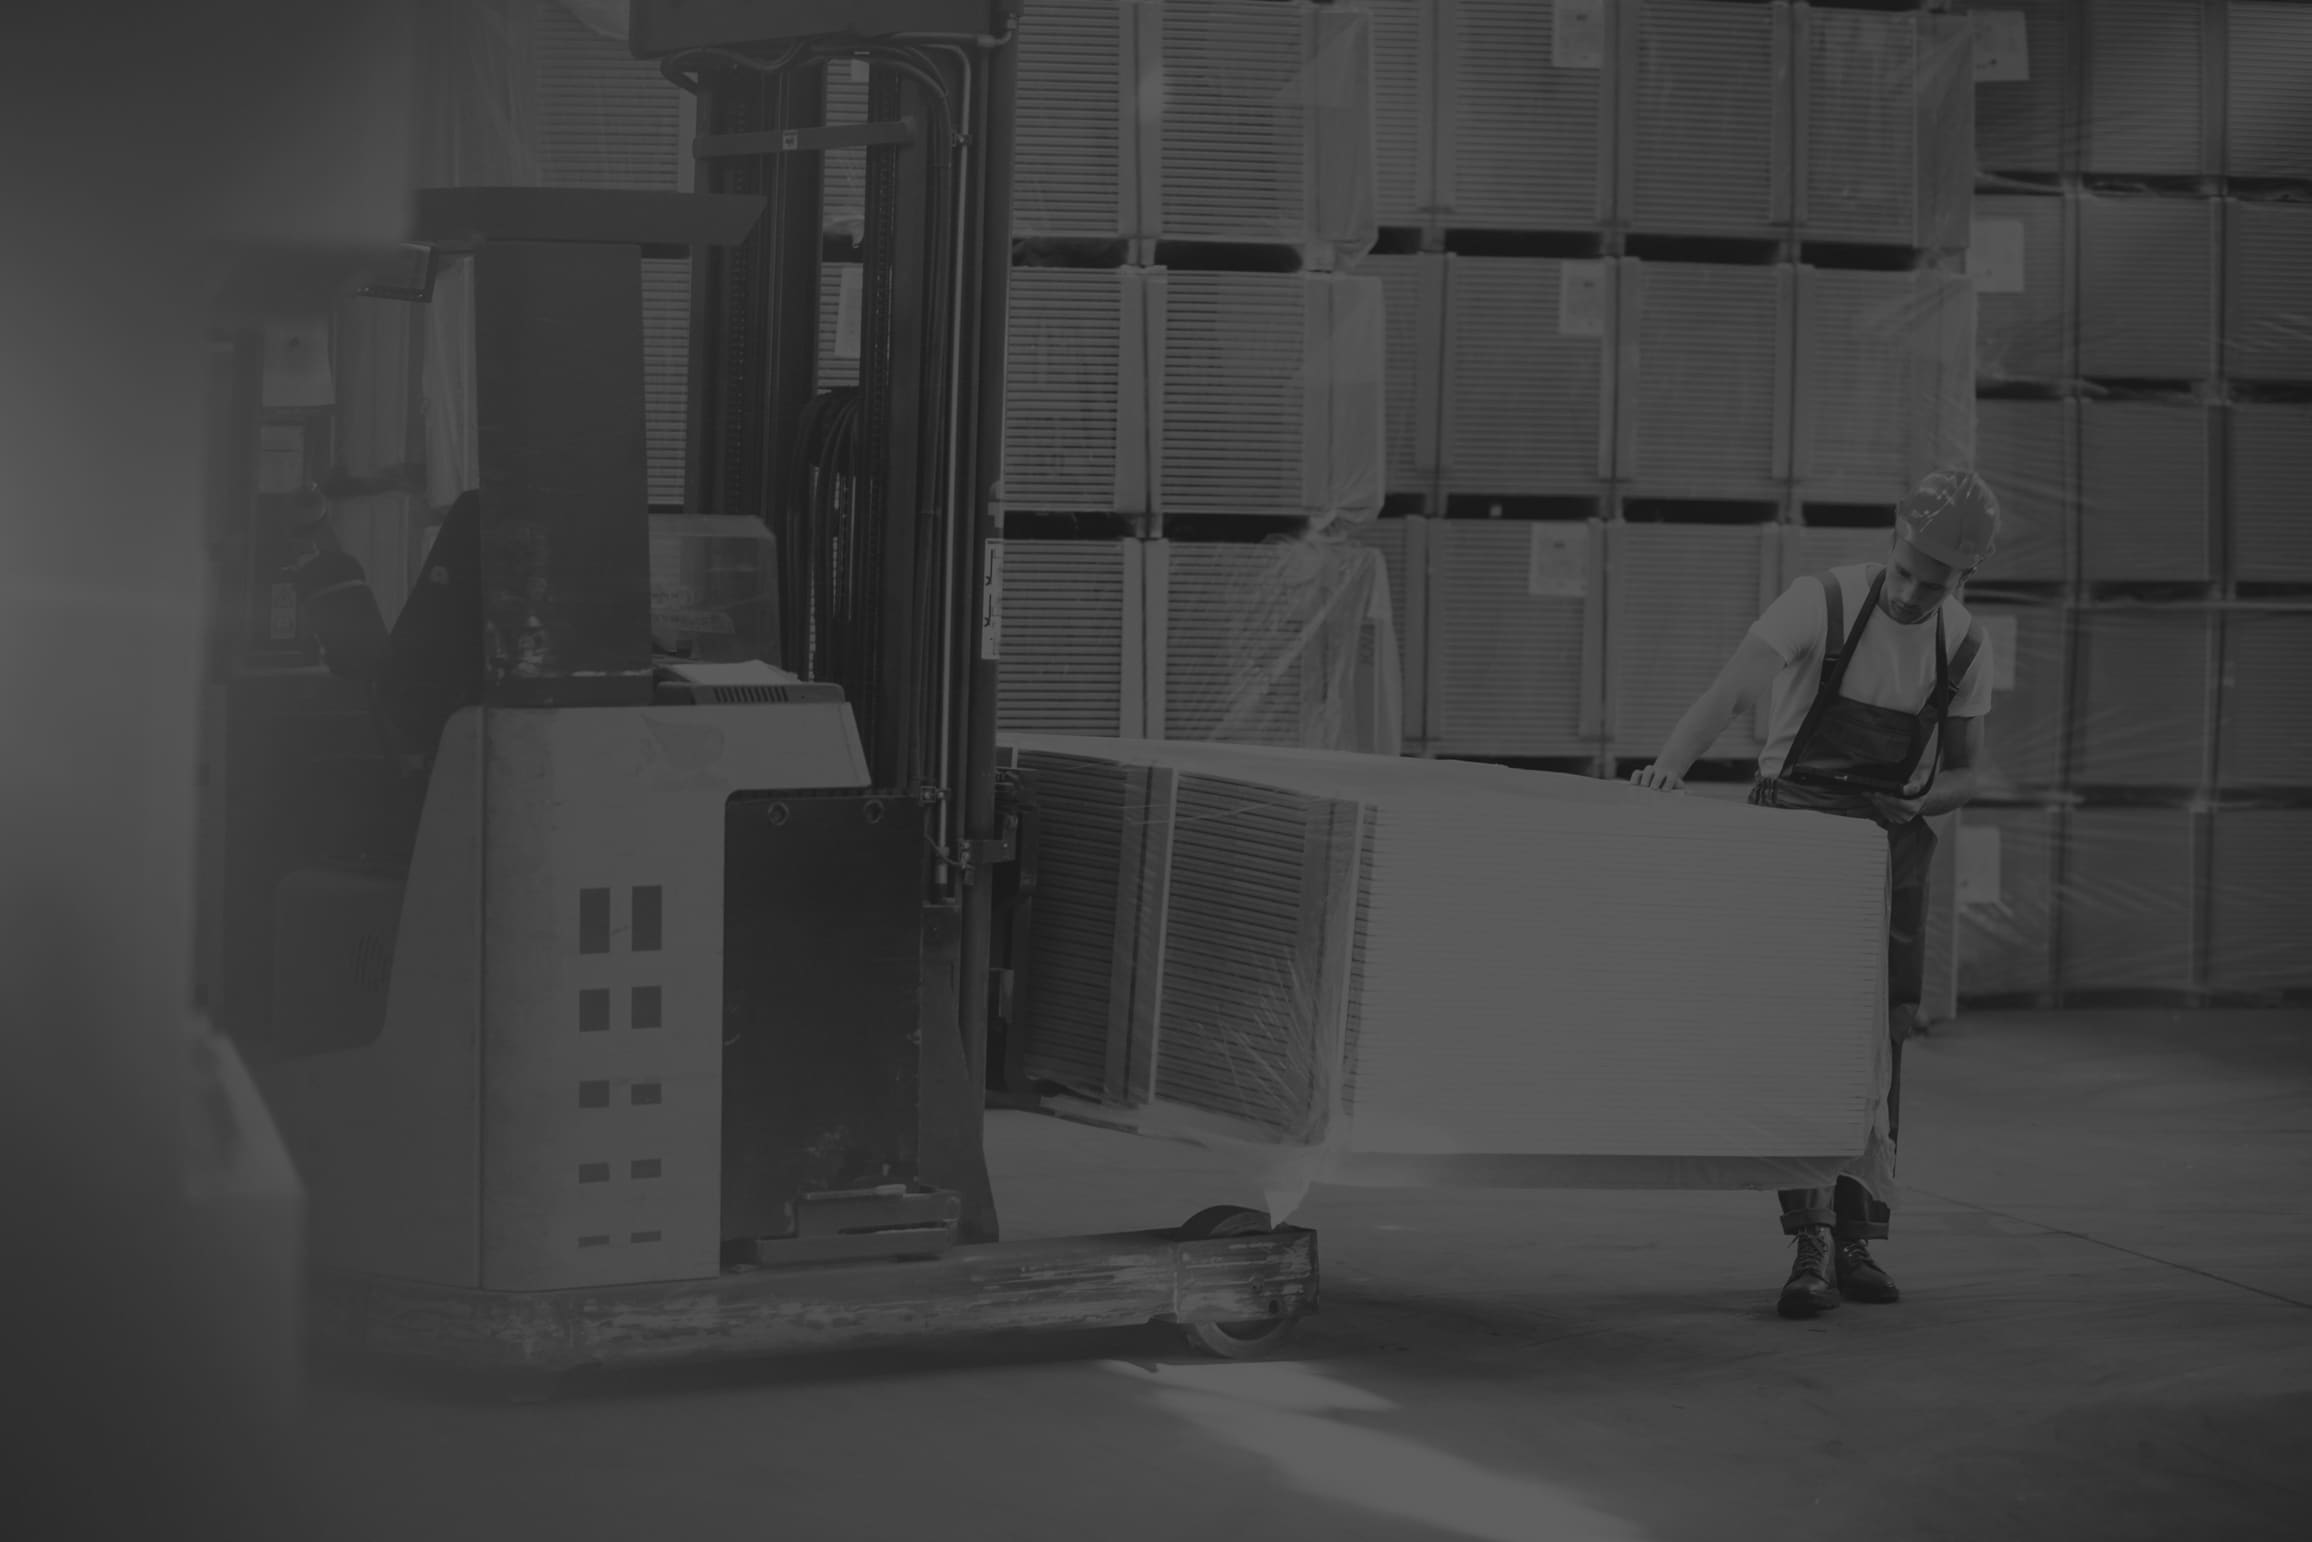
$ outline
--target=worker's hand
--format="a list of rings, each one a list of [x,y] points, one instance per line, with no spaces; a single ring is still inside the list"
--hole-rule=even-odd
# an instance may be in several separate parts
[[[1630,780],[1635,786],[1660,791],[1678,791],[1683,789],[1683,778],[1666,771],[1653,764],[1649,764],[1632,773]]]
[[[1921,817],[1923,810],[1922,800],[1897,798],[1880,794],[1871,794],[1871,800],[1880,817],[1891,826],[1898,827],[1909,824]]]

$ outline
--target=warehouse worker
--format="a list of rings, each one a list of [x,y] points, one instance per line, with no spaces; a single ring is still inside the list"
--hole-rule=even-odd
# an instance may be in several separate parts
[[[1796,580],[1760,618],[1714,682],[1677,725],[1656,761],[1631,777],[1641,787],[1677,791],[1693,762],[1771,689],[1770,725],[1751,804],[1873,820],[1889,833],[1893,884],[1888,960],[1891,1051],[1886,1090],[1886,1127],[1859,1166],[1890,1174],[1899,1122],[1901,1046],[1914,1027],[1923,991],[1927,878],[1936,838],[1926,819],[1960,808],[1974,796],[1993,675],[1986,636],[1958,598],[1966,579],[1993,550],[2000,512],[1992,491],[1970,471],[1930,474],[1900,507],[1888,562],[1842,567]],[[1900,1292],[1871,1256],[1869,1242],[1886,1237],[1891,1209],[1851,1172],[1831,1190],[1782,1190],[1783,1231],[1796,1240],[1797,1259],[1779,1300],[1781,1316],[1807,1319],[1841,1301],[1894,1302]]]

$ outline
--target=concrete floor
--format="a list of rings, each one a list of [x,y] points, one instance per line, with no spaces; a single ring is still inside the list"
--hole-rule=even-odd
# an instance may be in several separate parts
[[[2312,1013],[2143,1013],[1968,1017],[1906,1051],[1906,1204],[1881,1255],[1908,1299],[1793,1325],[1771,1311],[1788,1258],[1767,1195],[1317,1191],[1297,1220],[1322,1233],[1325,1305],[1278,1363],[1198,1362],[1165,1329],[653,1378],[578,1401],[516,1407],[329,1375],[313,1388],[306,1469],[330,1513],[313,1534],[394,1542],[940,1539],[1325,1539],[1329,1542],[1734,1542],[1808,1534],[1870,1540],[2300,1538],[2312,1502]],[[1208,1203],[1258,1200],[1218,1158],[1024,1115],[995,1118],[989,1146],[1008,1236],[1174,1225]]]

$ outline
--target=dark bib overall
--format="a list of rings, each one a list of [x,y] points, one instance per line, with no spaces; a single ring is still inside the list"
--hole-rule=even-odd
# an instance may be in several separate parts
[[[1916,1009],[1923,997],[1927,881],[1938,838],[1926,819],[1890,824],[1871,801],[1874,794],[1896,797],[1922,796],[1933,784],[1936,766],[1930,764],[1926,784],[1914,795],[1908,788],[1932,745],[1938,746],[1951,703],[1980,645],[1971,634],[1953,657],[1947,649],[1941,610],[1936,613],[1936,676],[1926,701],[1916,713],[1881,707],[1843,697],[1841,690],[1852,656],[1882,598],[1884,570],[1872,579],[1867,598],[1849,631],[1844,622],[1844,589],[1833,573],[1817,575],[1826,599],[1825,649],[1815,701],[1791,743],[1780,775],[1758,781],[1749,800],[1756,805],[1871,819],[1889,831],[1891,880],[1888,968],[1890,1010]],[[1841,1177],[1834,1193],[1816,1190],[1781,1190],[1784,1230],[1833,1225],[1841,1237],[1878,1238],[1886,1236],[1890,1210],[1853,1179]],[[1893,1067],[1888,1099],[1889,1143],[1899,1137],[1900,1041],[1893,1046]]]

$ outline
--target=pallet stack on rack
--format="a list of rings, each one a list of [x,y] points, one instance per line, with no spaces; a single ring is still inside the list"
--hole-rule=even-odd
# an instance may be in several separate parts
[[[2040,1],[1979,6],[1978,177],[1972,264],[1982,299],[1977,356],[1981,468],[2018,517],[2019,534],[1988,578],[2010,587],[2012,606],[1978,606],[2016,625],[2017,688],[1994,721],[2009,785],[1965,817],[1962,988],[1973,997],[2084,1001],[2115,994],[2218,1000],[2312,989],[2312,887],[2303,877],[2312,848],[2312,549],[2302,493],[2312,472],[2312,273],[2312,5],[2201,0]]]

